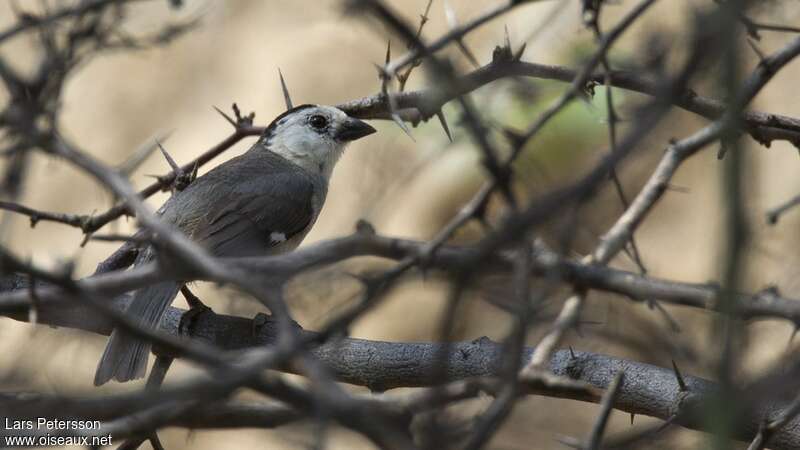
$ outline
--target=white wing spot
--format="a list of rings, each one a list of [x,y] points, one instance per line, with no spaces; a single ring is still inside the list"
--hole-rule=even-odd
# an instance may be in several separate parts
[[[285,241],[287,236],[283,233],[279,232],[272,232],[270,235],[270,239],[272,243],[280,243]]]

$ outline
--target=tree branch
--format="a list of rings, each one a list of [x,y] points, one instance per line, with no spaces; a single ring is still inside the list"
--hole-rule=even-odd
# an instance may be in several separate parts
[[[377,391],[401,387],[422,387],[430,385],[441,355],[446,354],[446,381],[450,381],[495,375],[504,358],[503,346],[484,338],[473,341],[447,344],[388,342],[346,338],[327,343],[312,350],[313,355],[328,367],[339,381],[365,386]],[[554,374],[585,382],[599,389],[605,389],[619,371],[625,371],[625,382],[619,386],[614,407],[623,411],[666,419],[678,414],[677,423],[688,428],[704,430],[707,422],[695,413],[715,387],[714,382],[688,375],[682,377],[688,390],[682,393],[672,370],[651,365],[595,353],[561,350],[553,354],[549,367]],[[251,320],[239,317],[213,314],[206,314],[199,317],[193,329],[193,337],[226,350],[237,350],[274,345],[277,338],[277,321],[269,320],[254,329]],[[800,419],[795,417],[775,432],[771,439],[772,449],[788,449],[800,445]],[[530,393],[554,396],[598,403],[602,396],[574,390],[534,390]],[[180,318],[186,311],[170,306],[161,323],[162,331],[177,336]],[[82,323],[82,329],[108,335],[113,324],[94,317],[92,323]],[[42,411],[42,399],[15,399],[0,402],[9,412],[37,400],[36,411]],[[737,438],[750,441],[759,431],[759,419],[754,418],[743,426]],[[73,315],[81,315],[80,311],[63,311],[57,314],[42,312],[41,323],[51,317],[63,323],[63,312]],[[531,357],[534,348],[526,348],[523,354],[525,362]],[[130,298],[115,299],[115,305],[123,307]],[[773,418],[783,410],[779,407],[772,407]],[[449,351],[442,353],[441,345],[448,345]],[[302,331],[307,337],[314,332]]]

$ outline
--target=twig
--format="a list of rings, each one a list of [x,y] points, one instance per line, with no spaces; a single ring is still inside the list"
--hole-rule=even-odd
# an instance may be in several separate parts
[[[781,216],[789,210],[798,205],[800,205],[800,195],[798,195],[783,204],[776,207],[770,210],[766,213],[767,221],[771,226],[777,223]]]
[[[440,38],[429,44],[423,48],[416,48],[405,55],[386,65],[385,70],[388,74],[393,74],[422,57],[430,55],[443,48],[451,42],[457,41],[476,28],[489,21],[507,12],[520,4],[521,2],[507,1],[494,8],[491,8],[472,20],[452,30]],[[355,5],[366,3],[371,3],[368,1],[353,1]]]
[[[586,448],[588,450],[596,450],[600,449],[604,433],[611,413],[621,386],[624,381],[624,371],[619,371],[614,377],[612,381],[609,385],[600,403],[600,412],[593,426]]]
[[[10,202],[0,201],[0,209],[12,211],[29,217],[31,227],[35,227],[41,221],[50,221],[64,224],[79,228],[83,230],[87,229],[90,216],[85,216],[63,213],[59,213],[40,211],[21,205]]]
[[[522,76],[567,82],[571,82],[577,78],[579,71],[563,66],[544,65],[528,62],[509,60],[491,63],[465,75],[461,76],[447,94],[435,89],[424,89],[419,91],[397,92],[392,95],[401,111],[409,121],[415,122],[429,117],[443,105],[457,96],[477,89],[499,79]],[[800,119],[791,117],[750,110],[742,113],[742,120],[752,134],[762,143],[767,143],[773,140],[787,140],[791,142],[800,142]],[[722,101],[699,95],[687,89],[665,100],[681,108],[712,120],[718,119],[725,113],[725,105]],[[656,81],[632,72],[624,71],[612,71],[609,75],[610,86],[657,97],[662,89]],[[386,101],[379,94],[337,105],[339,108],[358,118],[388,119]],[[605,77],[604,73],[591,73],[586,82],[604,83]]]
[[[714,284],[685,283],[657,278],[601,266],[570,261],[553,254],[536,250],[532,262],[533,274],[571,283],[575,288],[594,289],[617,293],[634,300],[653,299],[672,304],[712,311],[720,287]],[[276,283],[283,283],[301,273],[358,256],[377,256],[402,261],[412,259],[427,248],[428,242],[412,241],[360,234],[323,242],[299,249],[289,254],[257,258],[228,258],[219,260],[235,269],[263,277],[267,276]],[[123,273],[110,272],[76,281],[81,290],[91,295],[111,297],[171,278],[153,264],[129,270]],[[737,315],[743,319],[777,318],[800,324],[800,300],[784,297],[773,288],[751,294],[741,293]],[[426,262],[426,267],[452,271],[464,265],[478,253],[476,247],[441,246]],[[0,313],[13,316],[26,315],[29,307],[29,296],[24,292],[7,291],[0,295]],[[486,274],[510,272],[513,264],[505,255],[498,255],[482,260]],[[53,286],[42,286],[36,290],[42,304],[59,301],[64,296],[64,291]],[[60,326],[73,326],[82,319],[91,322],[84,311],[75,308],[75,316],[65,313],[60,317],[50,317]],[[199,279],[211,279],[201,273],[181,272],[182,276]]]
[[[769,421],[765,421],[759,428],[758,433],[746,450],[762,450],[770,441],[774,434],[800,414],[800,396],[797,396],[785,410],[781,411],[775,419]]]
[[[26,20],[19,21],[13,26],[0,33],[0,42],[1,42],[29,29],[47,26],[56,21],[66,18],[76,16],[80,16],[88,12],[101,10],[111,4],[124,2],[125,0],[91,0],[79,4],[70,8],[66,8],[44,17],[35,17],[26,13]],[[141,0],[126,0],[128,1],[139,1]]]

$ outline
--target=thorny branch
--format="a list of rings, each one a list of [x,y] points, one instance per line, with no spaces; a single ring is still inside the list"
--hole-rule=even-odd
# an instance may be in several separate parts
[[[563,350],[555,353],[548,367],[555,373],[588,384],[584,387],[572,386],[565,388],[543,384],[532,385],[530,393],[594,402],[601,402],[601,389],[605,389],[619,371],[625,371],[625,382],[620,384],[615,409],[668,419],[683,407],[692,406],[679,423],[690,428],[703,429],[702,420],[689,414],[702,404],[703,396],[713,392],[715,384],[701,378],[685,375],[681,379],[689,391],[682,396],[679,383],[671,370],[637,362],[586,352]],[[367,386],[376,392],[398,387],[428,387],[440,344],[368,341],[348,338],[330,342],[313,350],[313,354],[332,369],[340,381]],[[69,406],[74,412],[92,417],[113,416],[119,409],[130,411],[149,408],[160,400],[181,401],[192,399],[195,391],[185,385],[165,387],[156,398],[145,391],[132,394],[87,399],[53,398],[34,396],[20,396],[4,403],[21,417],[45,407]],[[452,400],[471,398],[481,392],[492,393],[496,387],[482,378],[493,374],[503,359],[503,346],[484,338],[475,341],[453,344],[447,375],[449,380],[460,380],[448,385],[445,394]],[[251,320],[239,317],[212,314],[201,317],[195,328],[195,336],[203,342],[214,343],[216,347],[230,351],[275,345],[278,333],[276,320],[262,322],[254,335]],[[57,302],[52,309],[46,308],[41,312],[59,324],[66,322],[81,323],[79,329],[108,334],[115,323],[108,320],[96,320],[93,324],[80,320],[79,316],[86,313],[85,309],[64,308],[63,302]],[[416,411],[428,401],[424,392],[405,396],[388,392],[375,398],[379,402]],[[180,318],[185,311],[170,307],[162,324],[162,332],[177,337]],[[780,439],[773,448],[791,448],[791,442],[798,442],[794,425],[784,431],[776,430]],[[756,415],[740,435],[741,439],[751,439],[759,429],[761,417]],[[399,367],[393,362],[398,354],[408,355],[407,366]],[[776,417],[784,409],[777,404],[769,414]],[[206,379],[203,383],[206,392],[217,384]],[[130,299],[123,296],[114,300],[121,307]],[[523,352],[528,359],[534,349],[528,348]],[[313,339],[314,332],[302,331]],[[196,380],[185,383],[195,387]],[[172,422],[169,416],[160,419]],[[799,419],[791,418],[793,424]]]

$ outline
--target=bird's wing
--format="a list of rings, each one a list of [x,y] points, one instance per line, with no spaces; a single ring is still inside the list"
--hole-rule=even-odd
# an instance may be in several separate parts
[[[276,173],[252,181],[244,188],[217,189],[215,193],[221,197],[216,199],[217,205],[224,205],[213,213],[201,215],[191,227],[191,237],[197,242],[202,244],[217,256],[242,256],[263,254],[307,230],[315,219],[314,202],[314,185],[305,177],[287,173]]]

